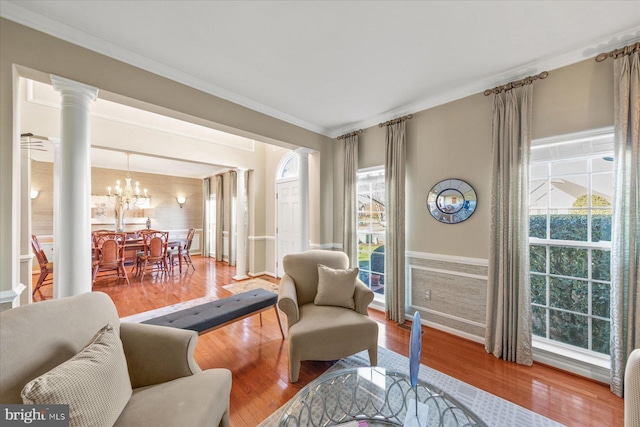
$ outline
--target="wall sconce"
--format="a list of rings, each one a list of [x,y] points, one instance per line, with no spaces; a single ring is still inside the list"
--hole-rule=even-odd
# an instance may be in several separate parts
[[[179,196],[175,198],[182,209],[186,201],[186,197],[182,196]]]
[[[39,191],[37,190],[31,189],[30,196],[31,200],[33,200],[37,198],[39,194]]]

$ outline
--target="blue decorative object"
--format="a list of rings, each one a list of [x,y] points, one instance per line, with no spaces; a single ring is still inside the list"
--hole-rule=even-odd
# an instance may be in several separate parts
[[[410,382],[412,387],[416,388],[420,364],[421,350],[421,346],[422,342],[421,337],[421,321],[419,312],[415,311],[413,319],[413,323],[411,328],[410,345],[410,353],[409,357],[410,365]]]

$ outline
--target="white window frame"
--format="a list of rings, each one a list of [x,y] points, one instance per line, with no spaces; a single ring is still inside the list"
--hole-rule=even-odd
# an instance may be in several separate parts
[[[601,382],[609,383],[610,379],[609,373],[611,364],[609,355],[604,354],[533,335],[532,340],[534,360],[591,378]],[[584,157],[594,157],[598,152],[598,145],[602,143],[613,139],[613,127],[606,127],[597,129],[545,138],[532,141],[532,151],[540,149],[578,142],[584,142],[586,147],[593,147],[594,152],[590,153],[585,149]],[[547,257],[549,253],[548,246],[561,247],[571,247],[587,249],[602,249],[611,250],[611,242],[591,242],[571,241],[534,238],[529,238],[529,243],[533,245],[547,246],[546,251]],[[589,277],[575,279],[589,282],[589,290],[592,282],[602,283]],[[551,160],[542,160],[540,161],[531,161],[531,165],[554,162]],[[589,219],[588,224],[588,240],[591,240],[591,223]],[[547,272],[542,274],[550,278],[548,268],[550,262],[547,258]],[[547,307],[549,307],[549,288],[547,279]],[[580,156],[565,157],[559,161],[579,158]],[[549,222],[547,223],[547,237],[550,233]],[[589,305],[593,296],[589,293]],[[591,260],[591,251],[589,251],[589,264]],[[589,170],[586,175],[591,175],[593,171]],[[589,198],[588,204],[590,208],[591,201]],[[587,184],[591,186],[591,178]]]
[[[376,175],[381,174],[383,177],[385,172],[384,166],[377,166],[375,167],[365,168],[357,170],[357,186],[359,186],[361,177],[371,175]],[[384,303],[385,299],[385,295],[374,292],[374,302]],[[358,232],[359,226],[356,226],[356,235]],[[385,216],[387,207],[385,205]],[[386,247],[384,256],[386,257]],[[357,196],[359,193],[357,190],[356,192]],[[358,249],[358,258],[359,256],[359,247]],[[385,197],[386,195],[386,187],[385,189]],[[368,270],[370,275],[372,273]]]

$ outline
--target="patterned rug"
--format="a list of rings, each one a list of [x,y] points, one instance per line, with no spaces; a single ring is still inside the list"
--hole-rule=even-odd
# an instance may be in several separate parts
[[[263,279],[256,278],[243,281],[222,286],[225,289],[235,294],[236,294],[260,288],[276,293],[278,293],[278,285]]]
[[[447,393],[472,411],[490,427],[562,427],[562,425],[543,416],[458,380],[421,364],[419,374],[419,380],[431,384]],[[378,365],[389,370],[408,374],[409,368],[408,358],[379,346]],[[364,351],[355,355],[340,360],[328,370],[324,375],[343,369],[360,367],[369,365],[368,353]],[[257,427],[272,427],[277,425],[285,404]]]

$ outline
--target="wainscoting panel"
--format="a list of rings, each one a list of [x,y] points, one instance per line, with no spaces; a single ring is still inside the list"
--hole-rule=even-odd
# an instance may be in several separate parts
[[[483,340],[485,330],[486,308],[487,274],[486,260],[481,260],[430,254],[412,253],[407,255],[409,292],[409,305],[411,309],[420,311],[422,320],[428,325],[445,330],[476,341]]]

